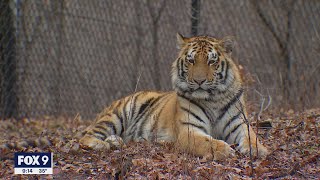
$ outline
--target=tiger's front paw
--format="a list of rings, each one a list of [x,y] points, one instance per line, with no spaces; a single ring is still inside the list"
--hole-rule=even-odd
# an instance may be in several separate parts
[[[261,157],[263,158],[267,156],[268,155],[268,151],[266,147],[265,147],[261,144],[258,142],[258,144],[254,143],[251,144],[251,154],[255,157]],[[249,143],[246,143],[241,146],[243,147],[239,147],[240,152],[243,154],[250,154],[250,147]]]
[[[79,140],[80,144],[82,144],[82,145],[91,149],[98,150],[109,150],[110,148],[110,144],[107,142],[101,140],[93,136],[87,135],[84,136],[84,137]]]
[[[90,148],[91,149],[102,151],[102,150],[119,149],[122,145],[123,147],[124,143],[121,137],[114,135],[110,136],[104,140],[104,141],[97,138],[93,136],[87,135],[86,135],[82,138],[81,138],[79,142],[83,145]]]
[[[215,147],[215,149],[213,149],[213,160],[221,160],[226,159],[226,158],[235,156],[235,152],[234,149],[233,149],[225,142],[221,140],[215,140],[215,145],[212,147]]]
[[[122,138],[116,135],[112,135],[110,136],[105,139],[105,142],[109,143],[111,149],[119,149],[124,146],[125,146],[125,144]]]

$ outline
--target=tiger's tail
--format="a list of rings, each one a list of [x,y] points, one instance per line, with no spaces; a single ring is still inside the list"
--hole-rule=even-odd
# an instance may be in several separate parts
[[[33,148],[35,147],[44,148],[51,146],[53,144],[53,140],[52,140],[47,137],[38,137],[40,138],[25,140],[17,142],[7,143],[0,145],[0,150],[19,150],[30,147]]]

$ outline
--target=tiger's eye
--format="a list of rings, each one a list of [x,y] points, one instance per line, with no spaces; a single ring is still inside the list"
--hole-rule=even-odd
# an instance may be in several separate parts
[[[192,64],[196,63],[195,62],[195,60],[193,59],[188,59],[188,62]]]
[[[188,53],[187,57],[187,61],[192,64],[196,63],[195,62],[195,61],[190,53],[189,55]]]
[[[219,57],[217,53],[212,53],[210,59],[208,61],[208,65],[212,65],[218,62]]]
[[[216,61],[212,60],[209,60],[208,63],[210,65],[214,64]]]

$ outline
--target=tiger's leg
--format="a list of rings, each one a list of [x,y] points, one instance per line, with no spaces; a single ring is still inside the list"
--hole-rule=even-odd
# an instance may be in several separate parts
[[[81,138],[79,142],[83,145],[96,150],[108,150],[112,148],[118,148],[125,144],[120,136],[124,130],[122,117],[112,111],[112,106],[111,106],[97,118],[96,122],[89,127],[86,131],[85,135]]]
[[[238,144],[238,148],[242,154],[249,154],[250,152],[250,145],[251,147],[251,154],[254,156],[265,157],[268,153],[268,152],[267,148],[262,145],[258,140],[256,135],[251,126],[249,126],[249,130],[248,132],[248,127],[246,123],[245,123],[241,120],[238,124],[225,128],[227,130],[223,131],[225,132],[224,136],[226,141],[230,144]],[[249,135],[250,132],[250,137]]]
[[[234,155],[234,151],[226,142],[219,140],[215,139],[209,135],[205,134],[204,132],[193,130],[184,129],[179,133],[178,138],[176,143],[177,147],[192,154],[216,160],[221,160]]]
[[[245,125],[243,125],[247,127],[243,128],[245,132],[241,132],[244,134],[239,142],[238,141],[240,152],[245,153],[249,153],[250,151],[250,144],[251,146],[251,152],[253,156],[265,157],[268,153],[268,152],[267,148],[262,145],[258,140],[255,133],[251,127],[249,125],[249,129],[250,137],[248,134],[248,129],[246,123]],[[250,138],[250,142],[249,140]]]
[[[86,134],[83,138],[80,139],[80,143],[83,145],[95,150],[101,150],[118,149],[125,144],[124,143],[121,137],[114,135],[112,135],[108,137],[104,140],[102,140],[92,135],[90,135]]]

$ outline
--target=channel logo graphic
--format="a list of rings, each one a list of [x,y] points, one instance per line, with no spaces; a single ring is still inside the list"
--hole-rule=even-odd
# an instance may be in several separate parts
[[[52,174],[53,172],[53,155],[51,152],[45,153],[36,153],[16,152],[14,155],[15,168],[14,169],[14,174]]]

